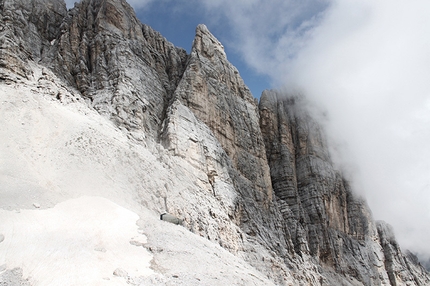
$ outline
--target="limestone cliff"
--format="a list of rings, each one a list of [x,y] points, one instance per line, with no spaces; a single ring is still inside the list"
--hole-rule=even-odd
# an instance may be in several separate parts
[[[298,255],[309,254],[317,259],[324,267],[328,266],[339,272],[355,278],[365,285],[401,285],[409,283],[420,285],[425,285],[429,279],[412,278],[417,272],[422,274],[422,270],[414,270],[403,276],[399,274],[399,269],[411,269],[404,263],[402,268],[399,264],[406,258],[399,258],[398,243],[386,253],[387,247],[392,247],[386,237],[393,237],[391,232],[384,230],[388,228],[382,223],[377,224],[373,221],[371,213],[364,201],[356,196],[341,173],[334,168],[321,127],[310,115],[305,108],[305,101],[303,97],[274,91],[264,91],[260,101],[261,127],[264,135],[273,186],[276,199],[279,203],[282,215],[289,228],[295,251]],[[390,266],[393,260],[397,260],[397,270]]]
[[[136,17],[132,8],[124,1],[83,1],[75,6],[61,24],[61,33],[53,43],[53,47],[48,56],[43,59],[44,63],[55,71],[78,89],[96,110],[112,119],[116,124],[129,130],[140,130],[153,137],[157,137],[164,117],[165,109],[182,75],[187,57],[185,50],[175,47],[157,32],[148,26],[141,24]]]
[[[218,244],[251,265],[276,285],[429,285],[430,278],[414,256],[402,252],[389,227],[383,223],[374,221],[365,201],[355,196],[347,181],[332,163],[322,129],[306,110],[302,98],[275,91],[264,91],[259,104],[244,83],[237,69],[228,61],[222,44],[202,25],[198,25],[191,53],[176,47],[151,28],[139,22],[132,8],[124,0],[83,0],[68,11],[64,3],[58,0],[0,0],[0,76],[1,84],[21,84],[25,81],[35,84],[34,93],[49,94],[55,100],[64,104],[71,101],[80,101],[112,121],[130,140],[137,152],[136,158],[126,152],[127,163],[118,155],[104,165],[106,172],[115,170],[115,164],[134,170],[117,178],[133,184],[132,195],[140,205],[155,212],[168,211],[184,219],[184,226],[192,232]],[[140,158],[149,153],[159,162],[153,171]],[[93,150],[103,148],[89,139],[85,148]],[[163,180],[155,176],[155,171],[164,174]],[[140,164],[146,167],[145,171],[140,170]]]

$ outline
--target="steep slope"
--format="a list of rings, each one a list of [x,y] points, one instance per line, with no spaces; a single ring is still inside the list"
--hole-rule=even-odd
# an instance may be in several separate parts
[[[207,29],[205,25],[199,25],[196,30],[196,35],[187,67],[174,95],[195,114],[197,118],[207,125],[212,131],[233,163],[234,168],[239,171],[252,187],[244,186],[245,188],[258,190],[253,196],[257,201],[261,201],[261,206],[267,206],[272,199],[272,188],[270,180],[270,175],[265,154],[264,143],[259,126],[257,105],[249,90],[245,85],[236,68],[228,62],[222,45]]]
[[[366,285],[396,285],[409,284],[425,285],[429,281],[420,266],[403,256],[397,247],[386,247],[387,236],[394,239],[392,235],[382,230],[388,228],[381,222],[375,223],[365,202],[354,195],[348,183],[336,169],[331,161],[326,143],[320,126],[306,111],[304,98],[275,91],[264,91],[260,102],[261,124],[265,139],[275,196],[279,203],[284,219],[289,226],[294,248],[298,255],[308,254],[315,258],[325,267],[329,267],[355,278]],[[405,265],[394,271],[390,265],[392,260],[415,264],[418,269],[411,269]],[[398,275],[400,269],[408,269],[408,275]]]
[[[83,201],[86,195],[95,197],[94,203],[107,213],[127,210],[139,217],[140,234],[147,237],[147,243],[130,239],[132,254],[151,259],[151,271],[144,266],[135,271],[118,259],[112,264],[128,268],[113,275],[115,268],[95,277],[94,283],[166,284],[207,285],[389,285],[427,285],[430,278],[412,255],[403,255],[388,226],[373,221],[365,202],[355,197],[347,182],[332,164],[321,129],[302,106],[300,98],[289,97],[273,91],[265,91],[258,106],[236,69],[228,61],[221,43],[202,25],[198,25],[191,55],[175,47],[154,30],[138,21],[132,9],[124,0],[83,0],[68,12],[61,1],[49,0],[16,1],[2,0],[0,4],[2,18],[0,36],[1,41],[0,70],[2,105],[0,205],[4,219],[21,228],[20,218],[30,213],[12,216],[13,210],[29,209],[33,212],[52,207],[39,215],[48,216],[66,205]],[[42,257],[37,269],[25,262],[25,258],[5,251],[0,262],[0,279],[19,280],[37,285],[49,282],[43,276],[55,256]],[[82,247],[93,255],[102,257],[104,252],[92,253],[90,249],[116,251],[124,246],[101,247],[91,242],[98,233],[88,233],[87,243],[72,243],[70,256]],[[184,219],[184,229],[158,221],[159,214],[166,211]],[[20,233],[6,233],[0,247],[16,247],[15,241],[26,241]],[[89,275],[78,268],[73,268],[71,275]],[[142,253],[142,244],[149,252]]]
[[[0,222],[0,285],[175,285],[179,283],[186,285],[274,285],[267,278],[240,258],[234,256],[219,246],[179,226],[160,221],[159,214],[165,211],[166,199],[169,208],[172,202],[179,202],[182,207],[200,209],[216,207],[216,201],[206,197],[201,188],[200,173],[178,156],[172,156],[157,144],[148,140],[144,142],[148,147],[129,137],[108,120],[86,105],[77,91],[69,91],[61,86],[62,81],[49,72],[44,72],[36,65],[29,63],[28,67],[35,78],[28,80],[11,73],[0,85]],[[173,187],[166,195],[165,184]],[[64,96],[62,101],[56,99],[58,92]]]
[[[58,26],[63,20],[67,13],[66,5],[63,1],[49,0],[44,1],[30,0],[2,0],[0,3],[1,18],[0,27],[1,47],[0,68],[6,68],[23,77],[28,78],[32,76],[32,71],[27,64],[29,60],[37,62],[46,54],[53,40],[56,39],[60,32],[60,27]]]
[[[133,9],[124,1],[116,1],[87,0],[79,2],[61,25],[61,34],[54,43],[49,55],[42,60],[55,71],[78,89],[96,110],[110,118],[118,125],[130,130],[139,130],[154,138],[158,136],[159,128],[164,118],[165,107],[170,99],[183,72],[184,64],[187,57],[185,50],[175,47],[157,32],[139,22],[134,13]]]

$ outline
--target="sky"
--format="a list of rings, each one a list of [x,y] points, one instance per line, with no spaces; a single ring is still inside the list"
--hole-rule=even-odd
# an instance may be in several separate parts
[[[366,197],[375,218],[384,220],[392,225],[402,248],[430,256],[430,139],[430,16],[430,1],[424,0],[246,0],[177,1],[173,0],[129,0],[140,20],[162,33],[169,41],[190,51],[196,25],[203,22],[225,47],[228,59],[236,66],[255,97],[259,97],[263,89],[285,87],[290,91],[304,93],[312,108],[327,113],[327,118],[321,122],[326,128],[334,160],[350,178],[356,192]]]

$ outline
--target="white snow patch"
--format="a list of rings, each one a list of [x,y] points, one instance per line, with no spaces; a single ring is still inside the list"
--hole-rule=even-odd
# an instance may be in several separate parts
[[[126,284],[126,279],[114,276],[113,272],[119,268],[124,269],[130,277],[147,276],[154,273],[150,268],[151,254],[140,245],[146,242],[146,237],[138,231],[136,223],[140,216],[104,198],[84,196],[59,203],[53,209],[39,210],[22,210],[18,213],[14,211],[0,210],[0,228],[5,240],[0,245],[0,265],[6,264],[8,269],[18,267],[23,269],[25,278],[29,278],[38,285],[111,285]]]

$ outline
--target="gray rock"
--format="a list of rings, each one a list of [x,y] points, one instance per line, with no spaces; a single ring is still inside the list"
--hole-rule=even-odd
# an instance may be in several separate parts
[[[61,84],[70,89],[77,89],[88,104],[128,133],[130,138],[144,145],[155,141],[161,143],[154,148],[154,154],[172,170],[177,162],[174,156],[187,164],[194,182],[179,191],[170,187],[178,177],[171,175],[169,184],[162,182],[166,190],[159,191],[166,209],[181,216],[183,220],[165,215],[167,221],[181,223],[190,230],[217,243],[245,260],[277,284],[340,285],[427,285],[430,278],[412,254],[402,252],[389,227],[373,220],[365,201],[355,196],[348,182],[332,163],[322,128],[307,112],[301,97],[287,95],[278,91],[265,91],[258,105],[236,69],[227,59],[223,46],[202,24],[198,26],[190,55],[167,41],[162,35],[138,21],[133,10],[124,0],[83,0],[68,12],[62,0],[0,0],[0,38],[1,42],[0,77],[15,81],[22,77],[38,82],[42,80],[56,81],[55,76],[64,80]],[[19,269],[2,272],[0,279],[12,285],[25,282]],[[40,79],[35,77],[29,63],[45,66]],[[127,272],[119,268],[114,271],[115,276],[128,277]],[[63,102],[63,96],[57,93],[52,96]],[[155,210],[157,206],[146,205]]]
[[[118,125],[132,131],[141,131],[153,138],[157,138],[160,126],[164,118],[165,108],[182,74],[187,56],[185,50],[175,47],[157,32],[148,26],[141,24],[136,17],[132,8],[124,1],[117,1],[83,0],[70,12],[62,25],[61,33],[53,46],[51,54],[43,59],[49,65],[54,64],[54,70],[72,84],[76,86],[96,110],[110,118]]]
[[[380,242],[384,251],[385,259],[385,266],[391,285],[430,285],[430,277],[426,271],[419,262],[417,257],[408,251],[403,254],[395,238],[394,233],[390,225],[382,221],[377,221],[377,228]]]
[[[177,225],[181,225],[183,224],[183,220],[173,215],[166,213],[160,215],[160,220],[161,220],[172,223]]]
[[[196,30],[196,34],[190,56],[182,78],[177,87],[173,96],[192,111],[196,117],[208,126],[230,159],[236,176],[240,176],[247,183],[243,186],[237,183],[236,188],[240,189],[247,188],[242,192],[247,192],[266,209],[272,200],[272,188],[269,169],[266,158],[264,142],[259,124],[259,115],[257,105],[251,93],[241,78],[237,69],[228,61],[222,45],[208,30],[205,25],[199,25]]]
[[[3,234],[0,234],[0,243],[4,241],[5,237]]]
[[[15,286],[30,286],[31,284],[28,279],[24,279],[23,276],[23,270],[20,268],[13,268],[15,269],[10,269],[2,270],[0,273],[0,285]]]
[[[27,66],[27,61],[32,60],[37,61],[45,55],[48,51],[50,46],[50,42],[54,40],[60,31],[59,27],[67,13],[65,2],[54,0],[38,0],[34,1],[20,0],[6,0],[1,2],[2,8],[0,27],[0,37],[2,52],[0,58],[0,69],[5,67],[20,76],[27,78],[32,77],[32,70]],[[44,17],[39,16],[44,14]]]
[[[118,268],[114,270],[113,275],[119,277],[127,278],[128,277],[128,273],[123,269],[122,268]]]
[[[265,141],[275,197],[279,204],[285,223],[288,225],[295,252],[300,256],[308,254],[317,259],[325,269],[329,267],[356,279],[365,285],[393,284],[398,285],[411,282],[412,277],[421,275],[422,269],[414,269],[401,262],[406,259],[401,252],[391,231],[378,223],[378,229],[364,200],[355,196],[345,178],[335,168],[331,160],[321,127],[310,115],[304,106],[304,97],[294,96],[276,91],[264,91],[260,103],[261,127]],[[379,235],[380,240],[375,242],[372,238]],[[402,273],[401,277],[392,273]],[[400,262],[392,264],[393,259]]]

